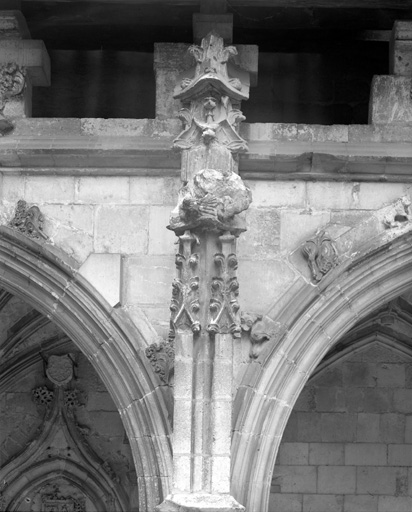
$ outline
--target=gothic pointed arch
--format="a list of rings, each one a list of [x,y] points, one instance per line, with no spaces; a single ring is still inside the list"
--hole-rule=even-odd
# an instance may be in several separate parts
[[[3,225],[0,229],[0,285],[6,292],[21,298],[56,324],[72,340],[88,359],[107,388],[121,416],[133,455],[138,482],[140,510],[152,510],[169,490],[169,479],[171,470],[170,426],[164,396],[144,351],[148,343],[139,330],[124,311],[110,307],[84,278],[78,274],[76,264],[65,254],[50,243],[39,243]],[[33,324],[37,319],[26,319]]]
[[[258,360],[252,361],[244,375],[236,397],[232,454],[232,493],[239,502],[243,503],[250,512],[259,512],[267,510],[271,478],[280,441],[291,411],[306,382],[324,356],[350,328],[373,311],[399,296],[412,286],[412,232],[406,232],[394,239],[388,240],[388,236],[384,233],[365,244],[362,250],[357,251],[355,258],[346,260],[334,269],[316,286],[307,282],[296,291],[293,287],[276,319],[282,327],[276,342],[266,345]]]

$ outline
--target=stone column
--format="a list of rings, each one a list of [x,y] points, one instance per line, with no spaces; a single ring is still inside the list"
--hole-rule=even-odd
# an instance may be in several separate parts
[[[31,116],[31,108],[32,86],[50,86],[50,61],[43,41],[30,40],[30,34],[23,16],[20,11],[11,11],[0,11],[0,135],[5,135],[14,129],[14,119]]]
[[[372,82],[370,104],[369,112],[370,124],[380,125],[385,124],[404,125],[408,125],[412,124],[412,21],[395,21],[392,33],[390,47],[389,64],[391,75],[385,76],[375,76]]]
[[[177,276],[173,284],[171,325],[175,351],[175,400],[173,438],[174,470],[173,493],[156,509],[160,512],[183,511],[232,511],[245,509],[230,495],[230,461],[232,401],[233,348],[240,335],[239,306],[237,300],[239,289],[237,278],[236,237],[246,229],[242,214],[251,204],[251,193],[237,173],[237,155],[247,149],[246,143],[238,134],[239,123],[244,119],[239,104],[249,96],[249,74],[237,66],[231,65],[230,59],[238,53],[234,46],[225,47],[223,40],[216,32],[210,32],[202,41],[201,46],[191,46],[190,50],[196,62],[196,66],[178,77],[173,99],[180,100],[182,107],[178,113],[185,127],[173,144],[182,151],[182,185],[177,206],[171,215],[169,228],[179,237],[179,248],[176,257]]]

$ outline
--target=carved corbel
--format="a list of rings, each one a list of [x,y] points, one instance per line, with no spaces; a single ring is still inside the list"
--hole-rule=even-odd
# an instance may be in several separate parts
[[[33,239],[40,239],[47,240],[48,238],[43,231],[43,227],[44,217],[39,208],[35,205],[28,208],[26,201],[20,199],[17,204],[15,214],[9,225],[14,229]]]
[[[331,237],[324,231],[319,231],[314,237],[306,241],[302,249],[303,253],[306,257],[315,282],[319,282],[330,270],[336,266],[338,258],[336,247]]]
[[[25,85],[26,70],[15,63],[11,62],[4,65],[0,66],[0,135],[3,136],[12,131],[14,127],[10,120],[5,117],[3,113],[7,102],[10,98],[17,96],[22,93]]]
[[[270,340],[274,342],[278,338],[280,330],[279,324],[270,319],[259,314],[245,312],[241,312],[241,329],[249,338],[251,345],[250,353],[249,355],[251,359],[257,359],[262,351],[266,343]]]

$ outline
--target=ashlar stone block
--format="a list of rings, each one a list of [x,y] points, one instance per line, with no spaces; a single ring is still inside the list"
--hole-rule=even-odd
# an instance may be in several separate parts
[[[412,85],[412,78],[401,76],[375,76],[372,81],[370,103],[369,118],[369,122],[374,125],[395,123],[412,124],[412,101],[410,92]]]
[[[120,303],[121,275],[121,254],[91,254],[79,269],[79,273],[89,281],[96,289],[108,302],[113,307]]]
[[[412,77],[412,21],[395,21],[392,31],[390,43],[390,73],[394,75]]]
[[[348,494],[355,493],[356,489],[356,468],[349,466],[321,466],[318,470],[318,493],[323,494]]]

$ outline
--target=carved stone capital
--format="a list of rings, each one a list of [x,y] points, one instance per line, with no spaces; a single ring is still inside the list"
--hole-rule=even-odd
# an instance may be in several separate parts
[[[338,258],[337,251],[334,243],[330,236],[324,231],[319,231],[314,237],[306,241],[302,249],[303,253],[308,260],[308,263],[311,270],[313,279],[315,282],[319,282],[332,268],[336,266]]]
[[[28,208],[26,201],[20,199],[17,204],[15,214],[9,225],[27,236],[34,239],[40,239],[47,240],[48,238],[43,231],[43,227],[44,217],[39,208],[35,205]]]

